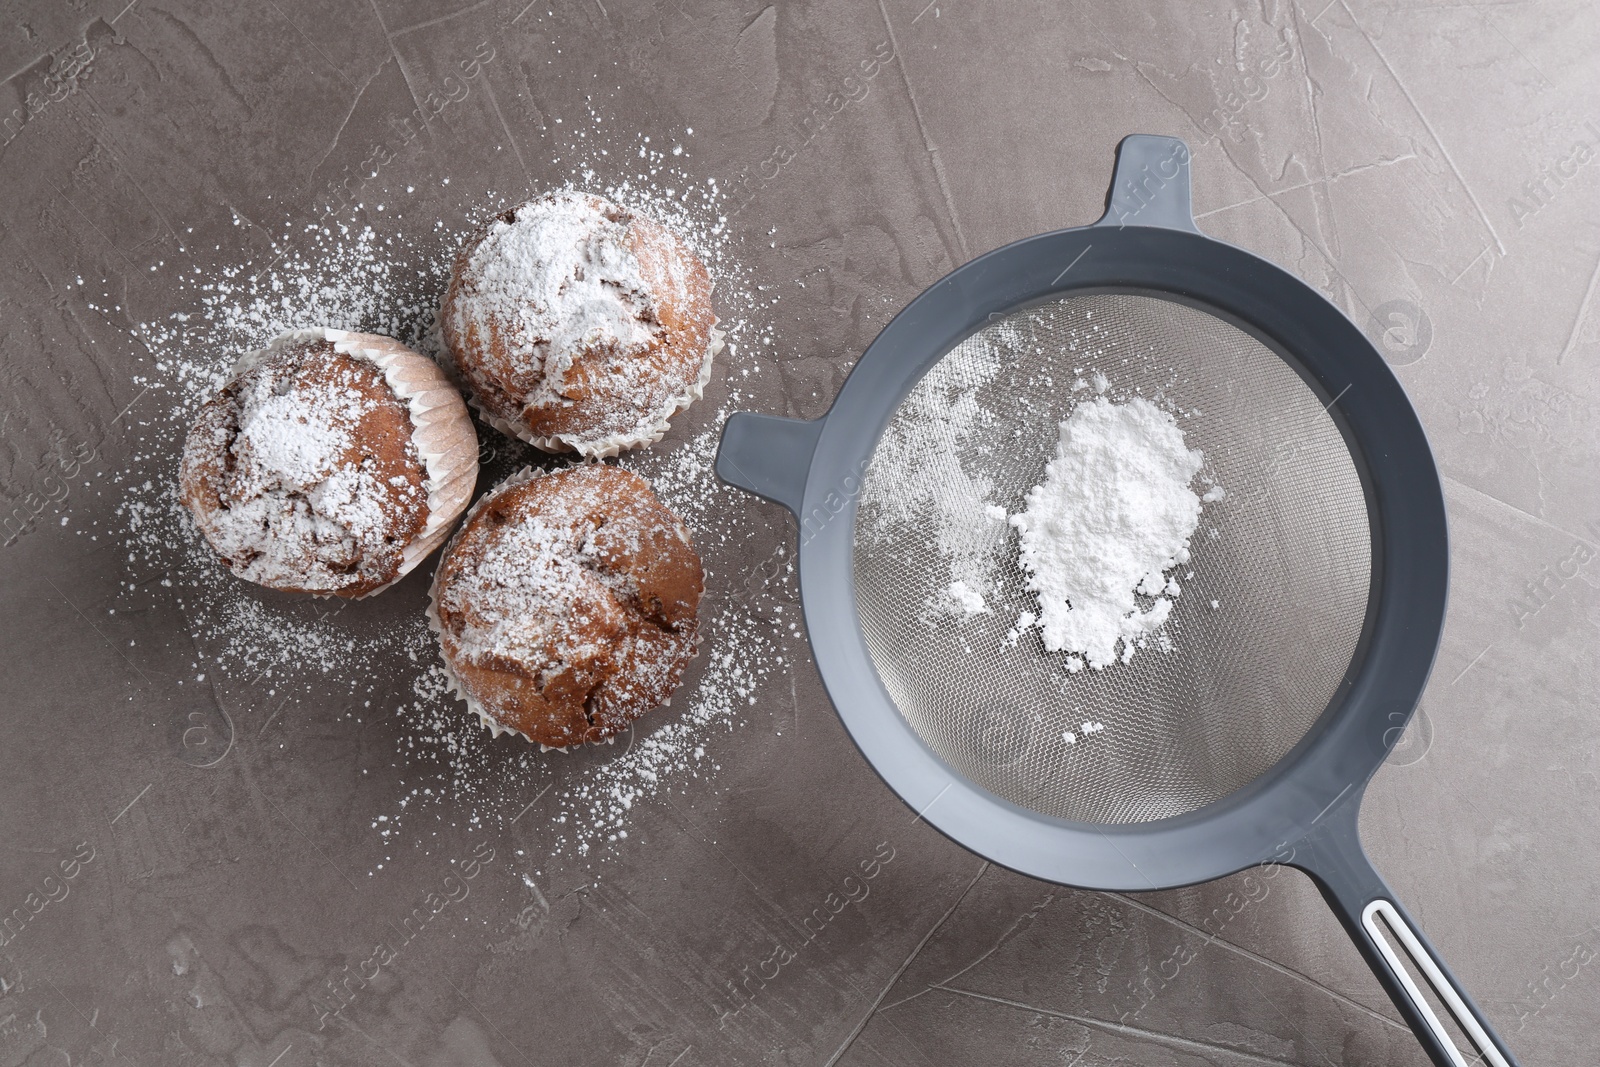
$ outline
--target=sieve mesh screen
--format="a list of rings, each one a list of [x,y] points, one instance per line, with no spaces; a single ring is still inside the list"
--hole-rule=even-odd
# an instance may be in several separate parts
[[[853,546],[855,603],[870,656],[888,691],[914,730],[958,772],[1011,802],[1056,817],[1105,824],[1135,823],[1188,812],[1231,793],[1261,775],[1301,740],[1332,699],[1357,649],[1367,611],[1372,541],[1363,489],[1353,458],[1323,403],[1294,370],[1264,344],[1214,315],[1155,295],[1098,293],[1071,296],[998,319],[951,351],[913,388],[879,441],[864,478]],[[1012,632],[1020,612],[1039,610],[1019,563],[1015,530],[985,513],[986,504],[1018,513],[1056,448],[1059,422],[1095,390],[1073,384],[1079,379],[1104,385],[1111,400],[1144,396],[1175,415],[1189,445],[1206,456],[1202,474],[1224,488],[1225,498],[1205,504],[1187,563],[1169,571],[1184,586],[1163,632],[1126,663],[1068,673],[1065,654],[1046,652],[1037,629]],[[946,589],[953,579],[982,590],[989,611],[971,616],[951,609]]]

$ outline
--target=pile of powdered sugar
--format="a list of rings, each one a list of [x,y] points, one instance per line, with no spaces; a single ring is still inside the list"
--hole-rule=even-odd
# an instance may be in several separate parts
[[[1027,508],[1009,519],[1020,535],[1020,554],[1030,589],[1039,595],[1038,621],[1046,650],[1069,653],[1068,669],[1080,669],[1085,663],[1097,669],[1132,658],[1138,640],[1163,626],[1182,587],[1165,572],[1189,560],[1189,541],[1198,523],[1203,501],[1189,485],[1202,466],[1203,454],[1188,447],[1174,417],[1147,399],[1136,397],[1122,403],[1099,397],[1079,404],[1060,425],[1059,443],[1042,482],[1027,493]]]

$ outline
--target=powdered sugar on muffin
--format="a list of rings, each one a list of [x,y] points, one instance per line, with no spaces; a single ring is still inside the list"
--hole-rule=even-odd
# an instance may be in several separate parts
[[[707,270],[679,237],[647,218],[592,195],[566,191],[550,194],[496,217],[458,259],[442,311],[442,333],[460,374],[471,388],[473,401],[491,425],[544,449],[600,457],[661,439],[672,416],[701,395],[717,347]]]
[[[428,492],[428,521],[415,539],[405,547],[397,578],[408,572],[442,543],[471,499],[478,473],[478,439],[459,392],[434,362],[386,336],[325,329],[292,332],[288,337],[321,337],[333,343],[335,352],[361,357],[381,370],[392,393],[407,406],[412,426],[411,440],[422,460]]]
[[[448,524],[464,507],[476,475],[475,447],[463,449],[460,434],[471,434],[470,421],[456,396],[454,413],[433,389],[394,389],[382,362],[357,354],[358,345],[389,356],[388,347],[406,351],[389,339],[327,330],[289,332],[237,362],[235,378],[204,406],[186,441],[180,479],[181,496],[210,544],[238,576],[275,589],[347,596],[365,596],[394,582],[420,560],[416,545],[436,546]],[[426,458],[420,453],[411,396],[425,394],[437,431],[424,439],[433,447]]]
[[[495,733],[507,728],[550,747],[608,739],[649,709],[668,701],[698,644],[697,606],[704,585],[700,562],[681,521],[663,506],[639,475],[614,467],[586,465],[542,476],[529,472],[509,480],[477,504],[448,549],[436,575],[430,619],[440,635],[442,655],[459,692]]]

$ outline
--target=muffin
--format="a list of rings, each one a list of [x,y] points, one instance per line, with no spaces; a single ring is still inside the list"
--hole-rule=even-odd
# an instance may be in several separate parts
[[[563,190],[497,215],[458,256],[440,314],[442,336],[473,403],[488,423],[543,450],[600,458],[662,439],[671,417],[700,397],[721,343],[710,301],[712,285],[707,270],[679,236],[653,220],[593,195]]]
[[[396,582],[441,544],[469,501],[477,478],[477,438],[462,399],[435,363],[386,337],[321,328],[288,332],[236,362],[230,382],[202,408],[187,437],[180,471],[180,497],[208,542],[237,576],[275,590],[356,598],[370,595]]]
[[[453,687],[496,736],[507,729],[549,748],[611,739],[647,711],[669,701],[699,643],[697,610],[704,585],[701,563],[682,521],[658,500],[643,477],[613,466],[585,464],[545,475],[524,469],[479,501],[443,555],[434,579],[430,616]]]

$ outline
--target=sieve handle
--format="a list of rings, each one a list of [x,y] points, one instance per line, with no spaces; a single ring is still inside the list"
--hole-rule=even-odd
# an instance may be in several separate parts
[[[1191,206],[1190,151],[1185,142],[1177,138],[1142,134],[1127,135],[1119,144],[1115,168],[1104,215],[1093,225],[1119,227],[1131,225],[1166,228],[1198,233]]]
[[[805,486],[813,454],[824,420],[807,421],[743,412],[730,415],[724,426],[715,465],[716,473],[723,481],[783,505],[797,516],[801,513]]]
[[[1481,1063],[1493,1067],[1518,1067],[1515,1058],[1376,871],[1360,843],[1357,828],[1358,798],[1325,816],[1311,833],[1297,846],[1288,862],[1310,875],[1414,1033],[1437,1067],[1468,1067]],[[1462,1050],[1425,996],[1426,988],[1448,1012],[1476,1052]]]

